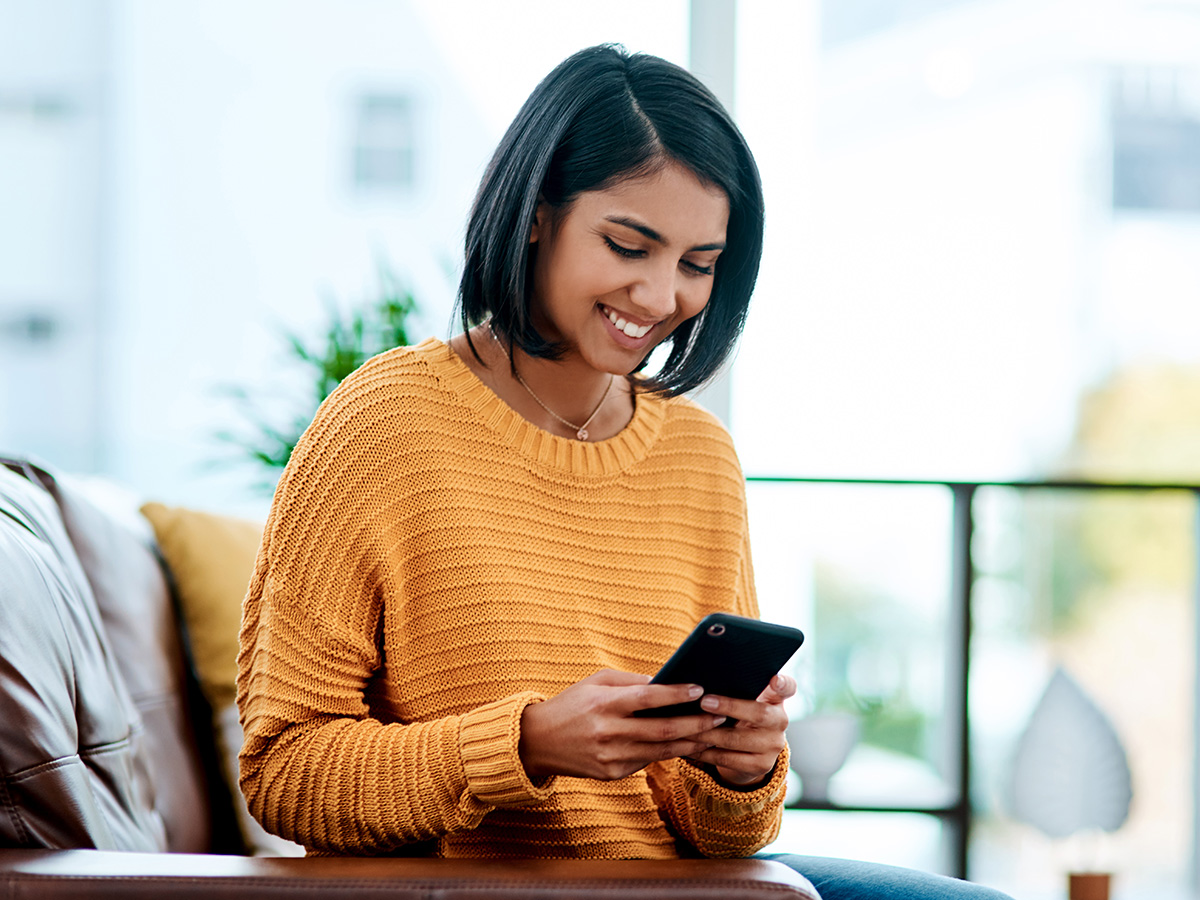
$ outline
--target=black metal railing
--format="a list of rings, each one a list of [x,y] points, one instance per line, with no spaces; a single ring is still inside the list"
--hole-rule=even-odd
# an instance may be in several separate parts
[[[848,486],[942,487],[951,492],[953,505],[950,556],[950,602],[945,716],[955,749],[947,775],[956,799],[944,805],[845,805],[827,802],[795,801],[788,806],[794,809],[914,813],[937,816],[950,829],[950,873],[965,879],[969,872],[969,842],[973,813],[970,793],[971,773],[971,728],[969,710],[969,687],[972,627],[972,597],[976,571],[972,548],[974,532],[973,506],[980,488],[996,488],[1023,491],[1129,492],[1142,493],[1169,491],[1187,492],[1194,498],[1197,514],[1194,536],[1196,560],[1200,561],[1200,484],[1120,481],[1062,480],[972,481],[922,479],[818,478],[750,475],[747,482]],[[1191,876],[1193,889],[1200,890],[1200,777],[1200,665],[1193,692],[1193,822]],[[1200,568],[1199,564],[1194,596],[1200,609]],[[1200,650],[1200,618],[1198,614],[1194,646]]]

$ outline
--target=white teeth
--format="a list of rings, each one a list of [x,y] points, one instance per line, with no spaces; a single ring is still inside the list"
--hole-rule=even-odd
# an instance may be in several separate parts
[[[653,326],[650,325],[638,327],[634,322],[628,322],[611,310],[607,310],[606,315],[616,328],[632,338],[640,338],[649,333]]]

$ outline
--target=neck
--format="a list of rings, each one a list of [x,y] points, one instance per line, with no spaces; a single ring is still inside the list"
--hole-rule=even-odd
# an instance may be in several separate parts
[[[574,356],[560,361],[532,357],[514,347],[511,364],[506,346],[484,325],[472,334],[483,357],[491,386],[523,417],[549,432],[583,440],[603,440],[616,434],[628,423],[632,415],[632,406],[624,378],[596,370]]]
[[[599,372],[586,366],[568,362],[531,357],[515,349],[513,361],[520,379],[524,381],[524,388],[530,391],[556,414],[573,423],[580,424],[591,416],[601,402],[611,396],[617,377],[608,373]]]

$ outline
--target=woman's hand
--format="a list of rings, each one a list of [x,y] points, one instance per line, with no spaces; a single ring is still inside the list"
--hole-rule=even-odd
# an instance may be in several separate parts
[[[650,763],[681,756],[695,756],[716,742],[698,736],[711,734],[725,716],[704,714],[666,718],[634,718],[633,711],[695,700],[704,693],[696,685],[651,685],[648,676],[606,669],[585,678],[548,700],[528,705],[522,714],[519,753],[530,778],[558,775],[614,780],[633,774]]]
[[[690,754],[690,759],[714,765],[723,780],[739,786],[754,785],[764,780],[772,771],[785,745],[784,732],[789,721],[782,703],[796,693],[796,681],[789,676],[776,675],[755,702],[708,695],[701,702],[702,708],[721,717],[731,717],[738,720],[734,728],[716,728],[693,736],[693,740],[703,742],[706,748],[702,752]]]

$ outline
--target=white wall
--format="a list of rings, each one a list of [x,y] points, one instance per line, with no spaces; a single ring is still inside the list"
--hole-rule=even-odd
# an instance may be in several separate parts
[[[113,35],[115,133],[112,178],[116,187],[112,226],[118,237],[114,286],[117,349],[110,390],[116,401],[116,443],[111,449],[114,475],[150,495],[176,502],[226,508],[248,505],[245,474],[210,472],[204,465],[224,452],[209,436],[229,421],[233,407],[213,394],[219,384],[262,386],[277,383],[282,355],[280,327],[312,331],[324,320],[323,296],[332,295],[344,305],[373,295],[377,260],[384,260],[411,282],[424,312],[427,333],[445,334],[455,284],[444,268],[458,259],[462,224],[492,140],[409,4],[366,0],[296,4],[280,0],[216,0],[202,4],[164,4],[151,0],[120,0]],[[361,91],[410,92],[416,99],[419,138],[416,190],[408,198],[362,198],[351,184],[355,102]]]
[[[111,471],[147,494],[175,502],[256,513],[264,501],[246,497],[246,474],[212,472],[204,465],[223,451],[204,438],[225,424],[232,408],[212,396],[215,384],[269,384],[276,376],[278,328],[312,328],[323,317],[322,295],[332,293],[345,303],[370,295],[378,257],[412,280],[429,333],[446,336],[466,215],[478,180],[501,132],[534,85],[562,58],[585,45],[613,39],[678,58],[686,47],[684,5],[676,0],[647,11],[628,1],[615,10],[532,3],[518,16],[504,3],[444,2],[221,0],[195,5],[164,4],[151,0],[118,0],[112,54],[116,121],[114,231],[119,237],[114,287],[119,348],[110,389],[118,403]],[[416,96],[423,143],[418,161],[419,190],[407,201],[364,201],[348,187],[353,100],[362,90],[409,90]]]
[[[266,499],[247,491],[258,472],[212,469],[211,462],[230,454],[212,435],[239,421],[233,404],[217,394],[223,384],[287,393],[281,330],[317,333],[330,295],[344,305],[372,296],[380,259],[410,281],[425,313],[422,333],[447,334],[465,218],[475,186],[501,132],[534,85],[563,57],[588,44],[611,40],[687,63],[687,4],[682,0],[645,5],[625,0],[601,8],[535,1],[519,7],[471,0],[336,0],[169,3],[145,0],[0,0],[0,327],[0,448],[37,454],[63,469],[104,472],[159,500],[261,515]],[[410,93],[415,99],[420,139],[416,189],[408,196],[364,197],[350,182],[356,99],[364,92]],[[44,85],[71,98],[73,115],[31,124],[6,106],[5,97],[28,95],[27,85]],[[2,325],[28,308],[65,323],[53,345],[23,345],[6,337]]]
[[[101,290],[104,236],[100,221],[102,195],[104,32],[107,3],[84,0],[52,0],[34,5],[22,0],[0,0],[0,452],[37,455],[73,469],[90,469],[99,465],[98,446],[107,428],[98,374],[102,363],[101,325],[105,299]],[[41,338],[29,338],[30,321],[42,322]]]
[[[762,166],[768,201],[767,253],[734,377],[734,429],[745,466],[752,473],[877,477],[1004,478],[1045,472],[1070,437],[1078,395],[1118,358],[1182,342],[1175,327],[1195,317],[1199,244],[1186,222],[1158,221],[1169,240],[1156,241],[1157,278],[1132,259],[1122,220],[1109,209],[1108,91],[1110,70],[1119,63],[1183,64],[1200,59],[1200,16],[1133,3],[1011,2],[976,3],[822,54],[816,48],[814,2],[788,7],[743,5],[740,23],[755,52],[741,51],[739,66],[739,117]]]

